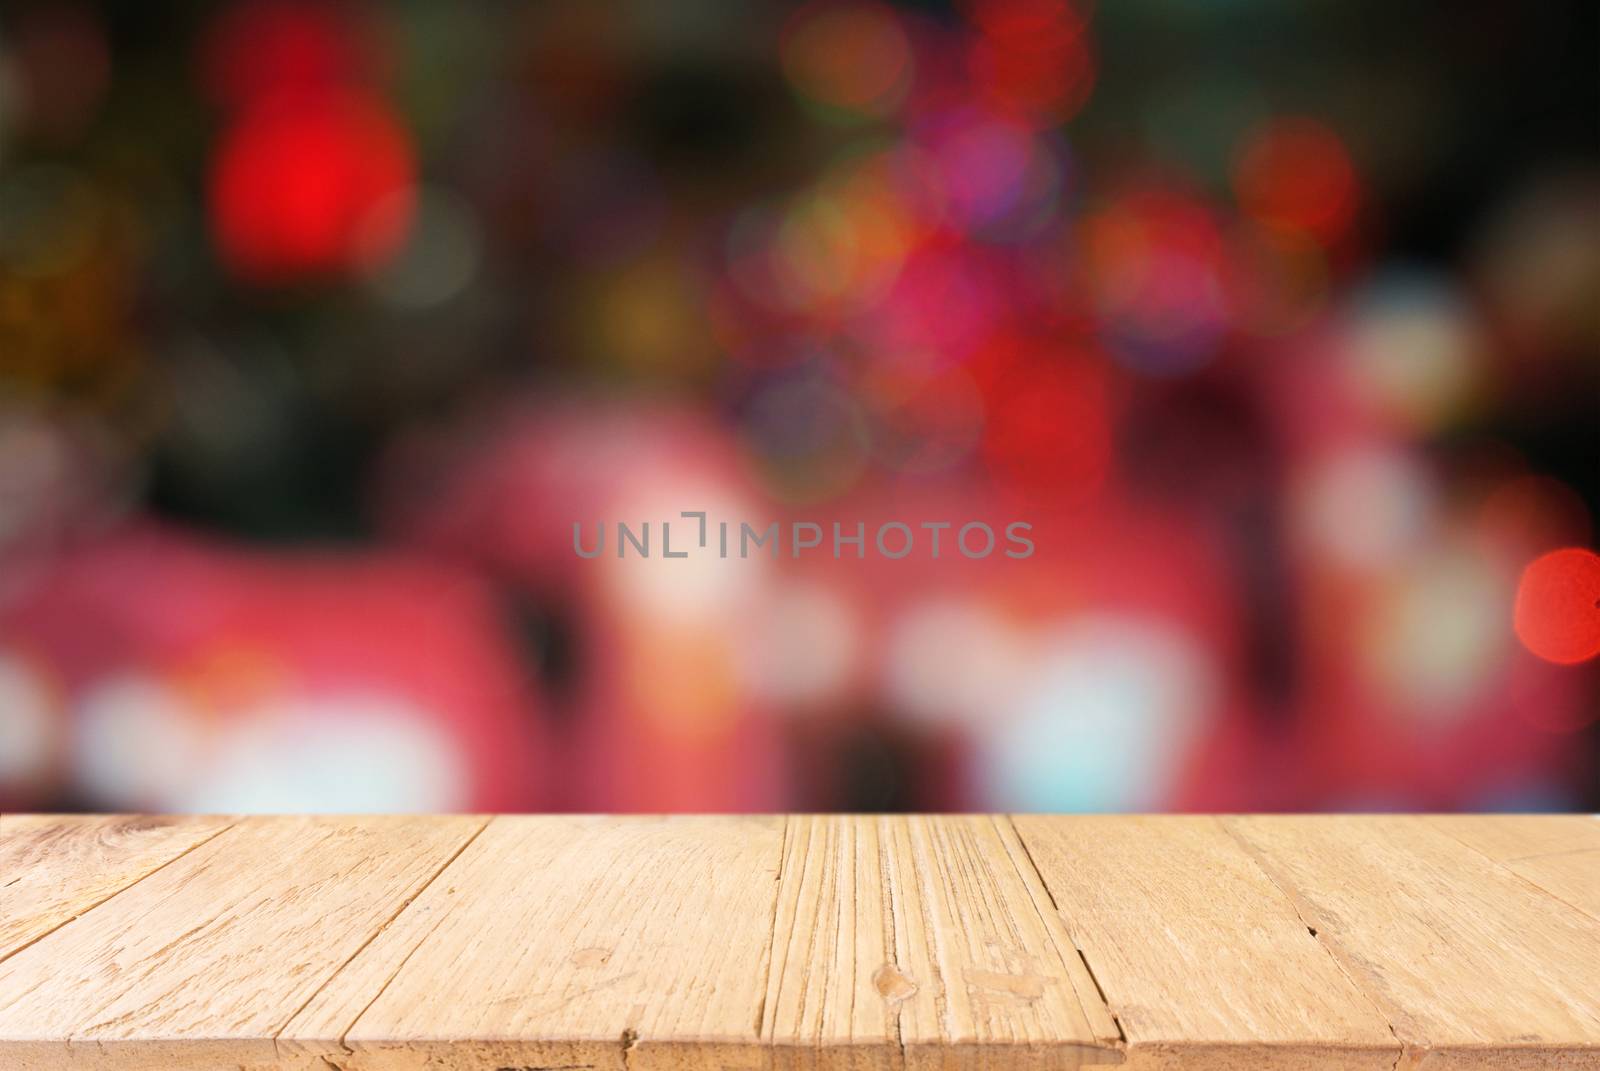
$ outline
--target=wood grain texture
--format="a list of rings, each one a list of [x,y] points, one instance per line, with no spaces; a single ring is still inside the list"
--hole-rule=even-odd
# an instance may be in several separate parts
[[[207,818],[34,815],[0,814],[0,962],[226,829],[229,820]]]
[[[1586,818],[809,816],[727,817],[268,818],[164,821],[4,817],[0,831],[0,932],[21,935],[0,965],[0,1070],[126,1071],[1030,1071],[1112,1063],[1131,1069],[1600,1068],[1600,920],[1594,919],[1593,819]]]
[[[1504,868],[1600,921],[1600,817],[1585,815],[1496,815],[1492,816],[1430,816],[1428,822],[1499,863]]]
[[[1600,1067],[1600,923],[1514,875],[1420,817],[1372,816],[1287,821],[1245,816],[1223,820],[1295,904],[1320,941],[1375,1001],[1406,1049],[1402,1066],[1501,1069],[1565,1066]]]
[[[1383,1017],[1310,932],[1289,901],[1214,817],[1062,817],[1016,816],[1015,824],[1127,1037],[1128,1066],[1196,1068],[1262,1066],[1391,1069],[1400,1050]]]
[[[0,1065],[11,1071],[64,1067],[163,1069],[275,1066],[278,1058],[273,1039],[280,1028],[414,896],[485,823],[478,818],[248,818],[0,964]]]
[[[762,1031],[782,1066],[941,1068],[1001,1062],[1008,1067],[1064,1067],[1122,1061],[1113,1023],[1008,821],[989,816],[892,818],[839,816],[791,818]]]
[[[346,1068],[571,1068],[639,1071],[684,1064],[723,1068],[760,1068],[766,1059],[758,1035],[784,840],[784,818],[696,817],[654,818],[498,817],[450,869],[304,1009],[279,1037],[286,1051],[320,1057]],[[481,1042],[463,1050],[463,1038]]]

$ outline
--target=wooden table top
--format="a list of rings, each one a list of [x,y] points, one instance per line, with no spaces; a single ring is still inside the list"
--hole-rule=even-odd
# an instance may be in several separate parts
[[[54,1068],[569,1071],[1048,1068],[1120,1063],[1129,1068],[1600,1068],[1600,820],[1588,816],[1136,817],[955,816],[194,818],[0,815],[0,1069]]]

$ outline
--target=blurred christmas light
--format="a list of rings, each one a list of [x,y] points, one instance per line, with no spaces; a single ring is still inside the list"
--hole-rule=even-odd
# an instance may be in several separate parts
[[[749,641],[743,656],[749,685],[754,695],[784,711],[808,712],[823,709],[825,704],[837,702],[866,657],[866,632],[857,605],[842,589],[815,579],[792,578],[776,583],[761,601],[758,627],[742,636]]]
[[[822,114],[864,118],[882,118],[891,114],[904,98],[913,77],[913,53],[895,12],[886,5],[868,2],[822,0],[803,7],[789,20],[779,50],[784,71],[802,98],[822,107]]]
[[[1594,316],[1596,291],[1600,286],[1600,242],[1594,239],[1600,224],[1600,179],[1590,170],[1563,171],[1535,181],[1496,211],[1475,249],[1476,273],[1482,280],[1491,309],[1510,327],[1518,344],[1571,349],[1575,352],[1600,352],[1600,317]]]
[[[1355,219],[1359,201],[1358,178],[1345,146],[1336,133],[1322,123],[1308,118],[1287,117],[1270,120],[1251,131],[1240,148],[1233,172],[1233,188],[1244,211],[1261,222],[1307,232],[1326,245],[1338,241]]]
[[[636,633],[628,649],[628,656],[619,669],[621,693],[636,722],[647,723],[653,732],[680,744],[715,749],[726,746],[748,716],[749,697],[742,692],[741,654],[728,627],[686,630],[674,628]]]
[[[73,774],[79,792],[106,810],[161,810],[179,808],[186,790],[204,770],[210,729],[203,715],[177,689],[143,671],[130,671],[95,682],[79,697],[74,717]]]
[[[996,732],[996,722],[1010,711],[1029,666],[1030,639],[985,604],[948,598],[928,598],[904,610],[890,625],[884,657],[884,693],[905,720],[929,726],[951,726],[970,730],[975,736]]]
[[[1391,19],[1408,63],[1358,63],[1346,13],[1182,12],[1053,0],[958,0],[953,10],[846,0],[800,6],[542,5],[522,10],[243,0],[207,12],[28,4],[0,19],[0,394],[0,570],[0,805],[279,806],[277,785],[319,805],[763,809],[854,803],[837,784],[790,797],[786,763],[851,771],[862,760],[832,733],[894,736],[888,774],[927,806],[1323,807],[1345,800],[1453,807],[1516,797],[1581,803],[1594,765],[1575,734],[1594,722],[1590,673],[1550,664],[1585,616],[1514,571],[1544,552],[1592,543],[1584,419],[1600,337],[1596,175],[1563,149],[1583,82],[1478,61],[1539,45],[1516,26]],[[1038,556],[1018,570],[907,562],[662,560],[659,521],[688,506],[766,520],[1007,515],[1037,518]],[[184,523],[301,541],[363,530],[359,473],[381,450],[380,541],[414,546],[349,555],[205,548]],[[652,560],[572,562],[572,517],[652,522]],[[1172,714],[1173,647],[1207,663],[1207,710]],[[212,260],[197,243],[192,188],[208,152]],[[1096,636],[1039,629],[1087,606],[1116,607]],[[693,399],[681,412],[573,398],[641,391]],[[150,514],[171,527],[169,554],[129,550]],[[1289,100],[1314,100],[1342,123],[1273,114]],[[219,754],[241,787],[190,781]],[[215,282],[216,270],[282,292],[243,295]],[[1264,33],[1283,43],[1282,64],[1252,61]],[[1205,48],[1169,52],[1167,18]],[[351,785],[336,756],[365,749]]]
[[[940,115],[919,124],[914,134],[934,172],[930,179],[938,188],[951,224],[962,230],[981,231],[1019,214],[1037,214],[1039,200],[1051,197],[1060,179],[1028,129],[1017,122],[968,108]]]
[[[224,261],[240,277],[253,282],[281,282],[308,275],[336,275],[386,261],[403,247],[411,222],[415,164],[409,136],[381,100],[353,92],[269,105],[245,115],[224,133],[213,157],[209,191],[212,229]]]
[[[1502,612],[1510,594],[1509,578],[1499,574],[1483,556],[1454,548],[1432,552],[1394,577],[1382,591],[1372,613],[1364,643],[1364,655],[1386,698],[1410,719],[1436,728],[1466,714],[1472,705],[1491,690],[1508,650],[1510,636]]]
[[[0,793],[38,787],[56,758],[65,727],[57,691],[41,669],[19,652],[0,649]]]
[[[1054,503],[1080,504],[1095,497],[1108,476],[1112,460],[1112,417],[1108,387],[1103,369],[1087,354],[1000,336],[992,341],[977,363],[987,417],[981,448],[990,476],[1001,489],[1042,497]]]
[[[302,0],[246,0],[225,10],[202,41],[201,64],[203,77],[218,106],[231,111],[242,111],[282,102],[282,98],[318,98],[375,82],[383,62],[372,27],[355,19],[359,7]]]
[[[1535,559],[1524,569],[1517,587],[1513,620],[1516,633],[1528,650],[1544,660],[1560,664],[1576,664],[1600,655],[1600,555],[1582,547],[1568,547],[1548,552]]]
[[[734,530],[741,519],[756,524],[761,509],[733,488],[680,472],[652,471],[650,478],[631,481],[600,507],[599,517],[620,519],[637,538],[645,539],[647,524],[651,558],[619,555],[619,534],[613,529],[603,559],[603,587],[611,604],[641,627],[727,629],[752,609],[752,603],[765,582],[770,561],[762,555],[739,559],[736,545],[729,558],[720,557],[717,523],[731,518]],[[707,514],[706,545],[700,548],[700,519],[681,515],[686,503]],[[688,554],[682,559],[664,559],[669,542],[674,555]]]
[[[1480,365],[1484,343],[1463,299],[1440,280],[1399,272],[1389,272],[1368,284],[1354,299],[1347,323],[1343,355],[1353,388],[1368,410],[1394,421],[1407,432],[1424,433],[1437,431],[1453,418],[1459,418],[1472,400],[1481,378]]]
[[[701,310],[703,278],[674,259],[654,252],[593,277],[583,306],[576,310],[582,322],[582,336],[596,341],[596,362],[602,365],[621,368],[636,375],[687,375],[705,372],[719,356]]]
[[[775,254],[778,232],[783,220],[781,212],[768,204],[752,204],[736,214],[727,227],[724,255],[729,277],[740,296],[758,307],[774,312],[789,311],[793,301],[787,286],[780,281]]]
[[[977,0],[969,5],[971,18],[980,31],[969,46],[968,69],[979,95],[993,105],[1043,124],[1063,122],[1078,113],[1091,95],[1097,71],[1082,20],[1065,0]]]
[[[62,521],[73,492],[74,476],[65,438],[61,431],[40,415],[21,412],[0,411],[0,551],[26,538],[32,528],[53,528]]]
[[[888,294],[864,316],[860,328],[863,342],[882,353],[926,354],[942,365],[968,359],[993,331],[1002,316],[1006,302],[1005,283],[995,259],[963,246],[928,243],[914,252],[905,263]]]
[[[1394,567],[1425,540],[1432,527],[1437,493],[1434,479],[1421,462],[1403,451],[1375,446],[1349,446],[1314,462],[1300,475],[1294,497],[1294,522],[1303,539],[1342,567],[1357,570],[1381,570]]]
[[[892,216],[861,213],[857,206],[814,194],[792,207],[775,234],[774,266],[779,274],[780,284],[791,308],[825,314],[830,306],[871,302],[893,280],[903,248]]]
[[[1302,232],[1256,224],[1245,226],[1235,237],[1235,269],[1230,280],[1230,290],[1241,328],[1261,337],[1274,338],[1288,336],[1313,324],[1326,307],[1332,287],[1332,269],[1323,248]]]
[[[461,198],[443,190],[424,190],[415,200],[415,218],[401,250],[390,260],[385,260],[382,249],[395,231],[406,231],[405,216],[412,213],[412,191],[402,190],[375,206],[362,227],[360,243],[364,244],[374,234],[379,248],[360,257],[369,265],[369,283],[375,295],[392,306],[408,309],[429,308],[451,300],[469,286],[479,271],[482,252],[482,234],[473,208]],[[396,220],[389,217],[396,212],[403,218]]]
[[[867,308],[883,298],[911,251],[926,238],[931,227],[910,196],[907,154],[901,150],[887,150],[848,156],[833,166],[805,197],[792,205],[775,238],[780,280],[794,296],[789,306],[826,316],[835,307],[846,313]]]
[[[1025,677],[1013,712],[993,725],[978,745],[985,795],[996,807],[1032,811],[1121,811],[1145,809],[1170,796],[1172,785],[1211,714],[1218,684],[1215,669],[1201,648],[1188,636],[1159,620],[1099,614],[1073,622],[1040,641],[1039,656]]]
[[[471,773],[443,719],[399,697],[353,694],[281,703],[235,717],[217,728],[215,743],[168,805],[180,810],[201,813],[424,813],[459,812],[472,804]]]
[[[292,693],[297,685],[294,669],[276,652],[254,643],[233,639],[224,634],[166,676],[166,683],[182,694],[195,709],[230,715],[282,695]]]
[[[1083,30],[1082,22],[1070,0],[961,0],[958,7],[969,21],[984,34],[1018,48],[1035,47],[1049,48],[1066,39],[1078,36]]]
[[[794,503],[815,502],[844,492],[862,477],[870,451],[869,424],[857,399],[841,388],[817,377],[780,380],[763,389],[747,406],[744,421],[748,446],[768,489],[780,500]]]
[[[1214,354],[1233,315],[1226,288],[1230,272],[1225,244],[1215,215],[1202,201],[1175,190],[1152,188],[1123,193],[1082,221],[1085,283],[1091,288],[1106,323],[1104,330],[1116,356],[1138,370],[1160,375],[1182,374],[1206,362]]]
[[[985,417],[983,401],[971,376],[964,368],[956,367],[934,372],[914,366],[909,371],[886,367],[869,377],[864,387],[871,424],[874,455],[890,466],[904,472],[924,474],[944,471],[966,459],[979,444]]]

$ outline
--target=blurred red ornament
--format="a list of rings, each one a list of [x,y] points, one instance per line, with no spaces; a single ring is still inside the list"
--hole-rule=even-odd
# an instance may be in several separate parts
[[[976,0],[969,4],[968,18],[980,32],[969,47],[968,70],[982,97],[999,108],[1055,123],[1069,118],[1083,107],[1093,87],[1096,71],[1082,17],[1064,0]]]
[[[1042,494],[1055,502],[1077,504],[1093,498],[1105,481],[1111,461],[1112,418],[1108,386],[1102,366],[1085,355],[1030,346],[1002,338],[989,346],[974,371],[982,384],[988,418],[982,445],[990,473],[1002,488],[1030,495]]]
[[[200,61],[204,80],[218,106],[234,110],[260,106],[274,98],[322,96],[333,91],[368,84],[381,63],[369,29],[351,17],[351,9],[289,0],[259,0],[234,6],[213,24],[203,43]]]
[[[413,210],[415,163],[411,138],[384,104],[369,95],[343,92],[268,105],[245,116],[224,135],[215,154],[210,182],[212,228],[222,256],[236,275],[256,281],[278,281],[309,274],[334,274],[385,260],[396,252],[408,232]]]
[[[1358,197],[1358,178],[1348,153],[1337,134],[1321,123],[1305,118],[1282,118],[1262,125],[1249,137],[1238,156],[1233,173],[1233,187],[1244,211],[1263,223],[1306,232],[1327,244],[1340,238],[1354,218]]]
[[[1514,611],[1514,627],[1523,644],[1538,657],[1560,664],[1577,664],[1600,654],[1600,556],[1584,548],[1568,547],[1541,555],[1526,567],[1519,582]]]

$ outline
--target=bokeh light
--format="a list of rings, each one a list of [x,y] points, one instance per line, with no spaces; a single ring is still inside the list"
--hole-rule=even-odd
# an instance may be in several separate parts
[[[1132,366],[1156,374],[1182,373],[1212,358],[1233,315],[1227,285],[1226,245],[1213,212],[1201,201],[1180,191],[1157,188],[1122,195],[1087,218],[1083,232],[1084,270],[1119,356]]]
[[[992,105],[1039,123],[1056,123],[1072,118],[1086,103],[1094,85],[1096,69],[1084,20],[1067,0],[973,0],[967,6],[971,20],[979,31],[969,46],[969,69],[980,97]]]
[[[1571,0],[1526,19],[1471,19],[1445,8],[1006,0],[388,6],[307,0],[129,7],[75,0],[0,10],[0,808],[75,810],[709,810],[1600,808],[1594,579],[1600,186],[1592,119],[1600,69],[1574,47],[1593,21]],[[738,558],[740,524],[820,533],[816,548]],[[987,524],[997,552],[964,555],[959,536]],[[649,536],[651,554],[618,553],[618,523]],[[575,554],[573,524],[609,541],[594,559]],[[1008,522],[1026,524],[1031,555],[1006,556]],[[831,554],[834,528],[864,541]]]
[[[267,106],[238,121],[219,144],[212,168],[210,190],[212,221],[220,251],[228,266],[245,279],[276,283],[309,274],[338,274],[385,261],[401,248],[411,223],[415,162],[408,136],[383,103],[360,95],[343,95]]]
[[[384,61],[374,27],[358,18],[358,7],[293,0],[246,0],[225,10],[208,29],[199,57],[202,76],[217,106],[234,113],[286,102],[315,100],[375,82],[383,74]]]
[[[1234,190],[1244,211],[1263,223],[1303,231],[1328,244],[1338,241],[1350,225],[1359,207],[1359,183],[1347,149],[1334,131],[1316,120],[1298,117],[1274,119],[1250,132],[1240,149],[1233,174]]]
[[[1003,807],[1032,811],[1121,811],[1147,808],[1168,791],[1191,741],[1203,731],[1214,700],[1214,670],[1189,638],[1157,623],[1113,616],[1096,616],[1067,624],[1045,641],[1009,720],[991,729],[982,767],[988,791]],[[1138,777],[1129,776],[1133,765],[1141,771]]]
[[[784,36],[781,53],[784,69],[801,96],[833,113],[863,117],[881,117],[890,113],[906,95],[913,73],[912,49],[893,9],[883,4],[853,0],[819,0],[794,14]]]
[[[1584,548],[1570,547],[1551,551],[1530,562],[1523,572],[1517,588],[1514,617],[1517,634],[1528,649],[1545,660],[1562,664],[1578,663],[1600,655],[1600,555]]]

